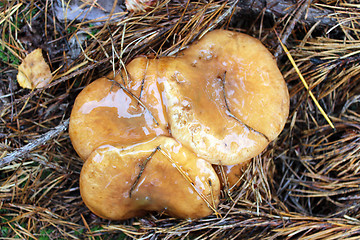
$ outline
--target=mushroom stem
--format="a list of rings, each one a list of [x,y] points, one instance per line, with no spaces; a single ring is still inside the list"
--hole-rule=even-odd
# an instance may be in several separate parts
[[[131,198],[133,190],[134,190],[138,183],[147,164],[152,158],[157,151],[160,150],[160,146],[157,146],[153,152],[149,155],[142,164],[140,170],[140,171],[135,181],[131,187],[131,189],[129,191],[129,198]]]
[[[246,124],[234,115],[232,113],[229,107],[226,96],[225,83],[226,75],[226,71],[224,71],[224,74],[222,78],[220,78],[221,80],[223,93],[226,109],[227,109],[226,112],[228,116],[234,119],[238,122],[243,125],[250,130],[257,133],[258,134],[262,136],[269,142],[270,142],[270,139],[264,134],[263,133],[256,130],[250,126]]]

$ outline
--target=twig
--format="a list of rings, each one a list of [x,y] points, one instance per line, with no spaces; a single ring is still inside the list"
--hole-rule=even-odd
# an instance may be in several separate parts
[[[278,19],[283,17],[289,14],[293,11],[294,7],[293,1],[283,0],[275,1],[253,0],[240,0],[238,3],[237,15],[244,16],[251,14],[255,14],[256,15],[261,13],[265,9],[265,15],[271,15]],[[310,7],[308,11],[306,19],[299,19],[299,23],[304,23],[308,25],[312,25],[320,21],[320,25],[325,26],[333,26],[337,23],[336,19],[331,17],[331,14],[334,13],[333,11],[328,9],[316,7]]]
[[[157,146],[153,152],[146,158],[140,167],[140,171],[138,175],[129,192],[129,198],[133,197],[132,196],[132,193],[135,189],[136,185],[137,186],[140,179],[147,164],[152,158],[157,151],[160,150],[160,146]]]
[[[147,71],[149,63],[149,59],[147,57],[147,62],[145,70],[144,76],[142,80],[140,93],[138,98],[139,98],[140,101],[141,99],[141,98],[143,91],[145,83],[145,79],[147,74]]]
[[[0,168],[11,162],[20,158],[24,158],[28,153],[40,146],[43,145],[50,140],[56,137],[67,129],[69,124],[69,119],[68,119],[63,122],[53,129],[44,134],[40,137],[34,140],[28,144],[8,154],[2,159],[0,159]]]
[[[109,58],[105,58],[93,64],[87,66],[83,68],[71,73],[56,80],[52,82],[43,88],[40,88],[30,92],[30,93],[16,99],[10,103],[4,104],[4,105],[0,107],[0,111],[1,111],[6,108],[11,107],[16,104],[26,101],[26,99],[30,98],[35,95],[43,91],[59,84],[75,77],[81,74],[88,72],[93,69],[104,63],[108,62],[111,58],[110,56]]]
[[[226,10],[219,18],[215,19],[215,21],[210,24],[209,28],[202,32],[201,37],[205,35],[208,32],[212,30],[217,26],[224,20],[232,14],[235,8],[239,1],[240,0],[236,0],[234,1],[229,3],[229,9]]]
[[[300,8],[296,13],[293,18],[288,25],[281,38],[281,41],[284,45],[285,44],[292,31],[294,30],[295,26],[299,21],[303,14],[308,8],[312,1],[313,0],[305,0],[305,1]],[[283,53],[283,49],[280,44],[277,48],[276,52],[274,53],[274,57],[277,59]]]

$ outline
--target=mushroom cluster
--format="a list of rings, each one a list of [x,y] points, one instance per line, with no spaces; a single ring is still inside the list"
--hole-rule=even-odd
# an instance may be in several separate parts
[[[109,219],[120,220],[138,216],[150,211],[165,213],[175,217],[190,219],[205,217],[216,211],[222,184],[213,165],[243,165],[263,151],[270,142],[276,138],[283,128],[289,112],[289,99],[287,87],[272,55],[258,40],[244,34],[221,30],[215,30],[207,34],[175,57],[165,57],[153,59],[138,57],[131,61],[126,68],[114,77],[108,76],[98,79],[87,86],[77,97],[71,114],[69,131],[72,143],[79,156],[85,161],[80,178],[80,189],[83,200],[90,210],[99,216]]]

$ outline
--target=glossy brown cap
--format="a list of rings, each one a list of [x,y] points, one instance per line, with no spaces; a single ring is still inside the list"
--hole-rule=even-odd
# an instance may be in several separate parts
[[[219,202],[220,185],[219,180],[211,164],[200,158],[173,139],[166,137],[157,137],[156,139],[132,145],[122,146],[103,146],[97,149],[92,153],[84,164],[80,178],[80,189],[83,200],[90,210],[97,215],[107,219],[120,220],[142,215],[146,212],[153,211],[163,212],[174,217],[189,219],[201,218],[211,214]]]
[[[167,127],[167,123],[161,102],[161,95],[157,88],[157,84],[151,73],[157,70],[151,66],[146,68],[147,58],[139,58],[131,63],[128,67],[128,72],[117,75],[116,81],[113,81],[108,78],[101,78],[88,85],[77,97],[74,104],[70,119],[69,133],[73,146],[81,158],[85,161],[92,151],[105,144],[129,144],[150,139],[160,135],[170,135]],[[119,78],[123,75],[125,79]],[[145,75],[145,68],[147,72]]]
[[[273,57],[260,41],[247,35],[223,30],[216,30],[205,35],[201,40],[184,51],[176,58],[163,58],[159,67],[165,73],[161,81],[165,95],[172,136],[180,142],[194,151],[198,156],[207,160],[212,164],[235,165],[249,160],[263,151],[270,141],[274,140],[282,130],[286,121],[289,110],[289,97],[286,84]]]

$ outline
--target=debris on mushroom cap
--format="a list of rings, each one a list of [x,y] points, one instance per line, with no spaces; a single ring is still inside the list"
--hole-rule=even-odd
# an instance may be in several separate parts
[[[139,216],[149,211],[155,211],[164,212],[172,216],[180,218],[193,219],[204,217],[212,213],[216,208],[219,202],[220,184],[217,176],[211,164],[199,158],[192,152],[173,139],[166,137],[158,137],[152,140],[132,145],[111,146],[107,145],[100,147],[92,153],[84,164],[80,178],[80,189],[83,200],[90,210],[99,216],[109,219],[118,220]]]
[[[258,40],[247,35],[223,30],[217,30],[207,34],[198,42],[182,52],[182,55],[173,60],[163,59],[163,68],[166,75],[162,82],[166,97],[169,120],[173,137],[192,150],[199,156],[214,164],[232,165],[247,161],[264,150],[268,143],[276,138],[283,128],[287,118],[289,109],[289,96],[285,82],[272,55]]]
[[[26,56],[23,61],[20,65],[18,69],[17,81],[21,87],[31,89],[44,87],[51,82],[52,74],[49,65],[45,62],[42,51],[39,47]]]
[[[73,146],[81,158],[85,161],[92,151],[98,147],[107,144],[129,144],[152,138],[159,135],[169,135],[167,127],[167,121],[163,112],[163,108],[161,102],[161,95],[157,90],[156,82],[153,81],[151,77],[152,65],[147,70],[148,75],[145,77],[145,71],[139,71],[135,66],[145,69],[147,58],[142,58],[134,61],[128,66],[128,76],[130,80],[121,79],[117,77],[117,81],[113,81],[106,78],[101,78],[88,85],[78,96],[74,104],[70,119],[69,133]],[[125,77],[125,73],[121,74]]]
[[[145,57],[138,57],[131,61],[126,67],[126,71],[122,74],[118,74],[114,77],[116,82],[121,83],[135,95],[139,99],[138,104],[142,103],[146,105],[147,111],[151,113],[157,125],[161,126],[163,128],[168,128],[168,121],[165,107],[163,103],[163,98],[162,93],[158,86],[157,78],[158,72],[158,65],[156,60]]]

